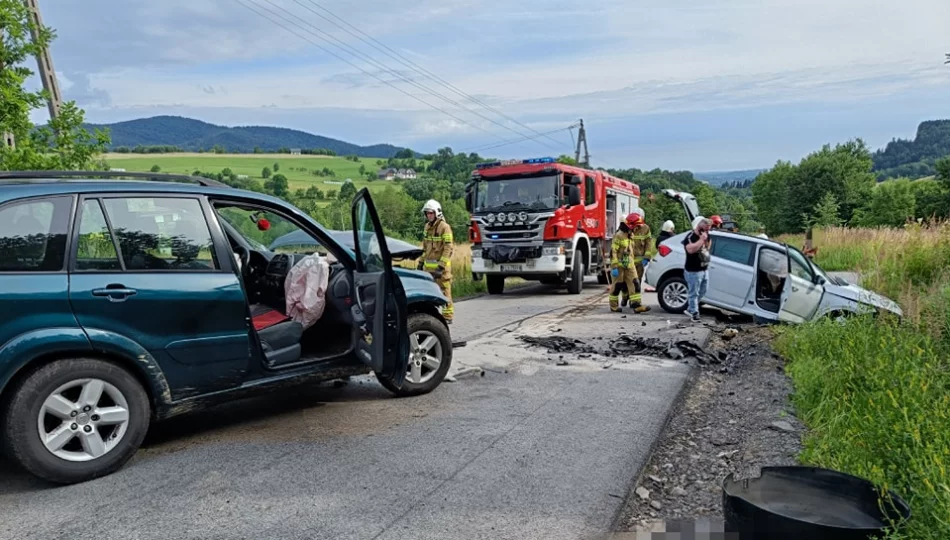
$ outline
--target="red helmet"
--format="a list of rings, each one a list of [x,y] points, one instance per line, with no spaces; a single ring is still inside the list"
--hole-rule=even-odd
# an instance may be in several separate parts
[[[722,218],[718,215],[713,215],[711,218],[712,224],[717,227],[722,225],[724,223],[723,222]]]
[[[625,223],[626,223],[628,227],[632,228],[637,226],[643,223],[643,217],[638,213],[634,212],[629,214],[625,219]]]

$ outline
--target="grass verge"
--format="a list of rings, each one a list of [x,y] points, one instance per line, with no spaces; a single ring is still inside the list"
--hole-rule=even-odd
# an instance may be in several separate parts
[[[796,387],[793,402],[801,419],[809,426],[801,459],[804,463],[838,470],[864,477],[903,496],[911,506],[913,517],[906,527],[889,538],[932,540],[950,538],[950,361],[950,233],[946,224],[930,228],[868,231],[837,229],[816,236],[819,255],[861,271],[865,285],[900,301],[907,315],[902,323],[884,318],[860,317],[841,323],[827,320],[782,329],[775,346],[789,361],[787,371]]]

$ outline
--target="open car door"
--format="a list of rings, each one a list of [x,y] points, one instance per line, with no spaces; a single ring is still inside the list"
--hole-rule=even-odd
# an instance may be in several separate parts
[[[356,303],[351,308],[354,321],[360,330],[360,335],[356,355],[378,375],[390,380],[397,387],[401,387],[406,377],[409,355],[408,316],[407,297],[401,281],[392,269],[392,261],[379,218],[368,191],[365,187],[356,196],[352,205],[352,218],[356,264],[354,283]]]
[[[786,252],[788,263],[788,276],[785,283],[782,295],[779,316],[779,320],[791,323],[802,323],[810,320],[818,310],[824,291],[823,285],[819,284],[816,278],[803,254],[786,245]]]
[[[691,224],[694,219],[701,214],[695,196],[689,193],[677,191],[670,189],[663,190],[663,194],[672,199],[678,201],[682,204],[687,217],[688,223]]]

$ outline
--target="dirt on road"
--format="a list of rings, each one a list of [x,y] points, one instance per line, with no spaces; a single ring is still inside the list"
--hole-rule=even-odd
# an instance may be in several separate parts
[[[617,523],[617,532],[652,530],[656,532],[679,530],[690,522],[722,524],[722,480],[732,472],[741,478],[758,477],[760,466],[797,465],[796,457],[801,449],[802,426],[793,415],[789,399],[791,384],[784,372],[784,361],[770,350],[771,329],[754,325],[713,326],[714,334],[705,350],[722,359],[722,363],[700,366],[671,419],[638,483],[631,488],[626,508]],[[726,328],[738,329],[736,334]]]

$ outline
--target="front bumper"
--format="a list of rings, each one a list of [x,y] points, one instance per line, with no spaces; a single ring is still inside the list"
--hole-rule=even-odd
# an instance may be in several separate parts
[[[500,274],[516,276],[536,274],[540,275],[559,274],[564,272],[568,268],[565,255],[548,255],[537,258],[527,259],[523,262],[497,263],[487,259],[476,257],[472,258],[472,272],[489,275]]]

